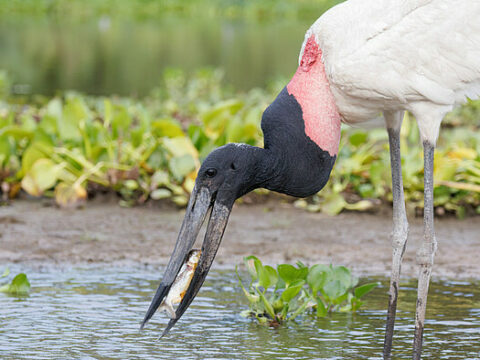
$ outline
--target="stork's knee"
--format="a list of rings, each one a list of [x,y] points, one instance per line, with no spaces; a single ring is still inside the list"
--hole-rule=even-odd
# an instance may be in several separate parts
[[[430,267],[433,265],[434,259],[435,254],[437,249],[437,243],[435,237],[433,237],[431,241],[425,242],[427,241],[424,241],[418,250],[416,255],[417,263],[418,265],[423,266]]]
[[[401,224],[400,226],[396,226],[393,230],[391,236],[392,246],[394,250],[403,250],[405,247],[407,241],[409,229],[409,226],[407,220],[404,220]]]

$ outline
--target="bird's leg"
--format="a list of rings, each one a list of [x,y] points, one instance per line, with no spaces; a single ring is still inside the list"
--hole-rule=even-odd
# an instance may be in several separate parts
[[[398,287],[401,268],[401,264],[407,240],[408,232],[408,224],[405,206],[402,176],[400,146],[400,129],[403,117],[403,111],[396,113],[385,113],[385,117],[389,136],[391,166],[392,180],[393,204],[393,229],[391,237],[393,250],[391,279],[389,293],[389,299],[387,320],[384,347],[384,359],[390,359],[392,346],[395,319],[398,293]]]
[[[434,233],[434,218],[433,195],[433,177],[434,151],[435,147],[428,141],[423,141],[424,153],[424,234],[422,244],[417,252],[417,262],[420,266],[418,284],[418,291],[416,307],[415,330],[413,349],[413,359],[417,360],[421,359],[422,342],[425,316],[429,283],[437,244]]]

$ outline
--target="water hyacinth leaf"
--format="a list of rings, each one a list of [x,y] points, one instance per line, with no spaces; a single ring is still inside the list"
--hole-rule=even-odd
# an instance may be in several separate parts
[[[195,160],[190,154],[186,154],[181,156],[170,159],[169,163],[169,167],[173,175],[177,179],[182,179],[190,173],[195,170],[196,167]]]
[[[38,196],[42,195],[45,190],[49,189],[54,186],[58,179],[58,176],[63,166],[55,164],[52,160],[48,159],[38,159],[32,166],[30,170],[27,172],[22,180],[22,188],[29,194],[34,196]]]
[[[301,269],[296,268],[292,265],[288,264],[282,264],[277,266],[277,268],[279,276],[284,280],[287,285],[287,286],[295,281],[300,280],[305,280],[307,276],[308,272],[308,268],[299,268]]]
[[[434,177],[436,181],[442,181],[446,180],[447,181],[453,179],[456,172],[459,164],[458,165],[459,160],[454,158],[455,159],[439,156],[434,157]]]
[[[336,215],[342,211],[345,207],[347,204],[343,197],[340,193],[333,192],[326,194],[328,195],[323,198],[323,200],[321,204],[321,208],[322,212],[332,216]]]
[[[278,275],[276,270],[272,267],[268,265],[265,265],[264,268],[269,277],[269,281],[271,286],[275,286],[278,280]]]
[[[17,275],[16,275],[10,284],[6,284],[0,287],[0,292],[7,293],[13,295],[28,295],[30,291],[30,284],[27,277],[25,273],[21,273]]]
[[[290,286],[286,289],[283,292],[281,297],[285,302],[289,303],[292,299],[296,297],[301,290],[306,281],[302,280],[300,281],[295,283],[295,285]]]
[[[269,273],[262,264],[260,260],[256,259],[258,260],[254,260],[255,270],[258,275],[258,286],[262,287],[266,290],[271,284],[270,275]]]
[[[327,275],[330,270],[328,266],[320,264],[319,264],[312,266],[309,270],[307,278],[307,282],[311,288],[314,293],[318,292],[321,288],[322,289],[327,279]]]
[[[53,97],[48,103],[46,107],[46,114],[51,117],[56,119],[57,120],[61,120],[61,118],[63,113],[63,109],[62,100],[57,97]]]
[[[355,132],[349,136],[349,142],[354,146],[358,146],[364,144],[366,141],[368,136],[366,132],[362,131],[357,131]]]
[[[366,284],[356,287],[354,291],[355,297],[359,299],[365,295],[370,292],[376,287],[380,284],[376,283],[369,283],[367,284]]]
[[[169,153],[174,157],[180,157],[186,155],[191,155],[194,159],[198,159],[198,152],[193,145],[191,141],[188,137],[177,137],[173,138],[163,138],[163,144]]]
[[[457,148],[453,150],[452,150],[447,153],[448,158],[454,158],[460,160],[466,159],[470,160],[474,160],[476,159],[478,155],[476,151],[474,149],[470,148]]]
[[[167,137],[171,138],[178,137],[186,137],[180,125],[176,120],[168,118],[153,121],[151,125],[152,127],[153,134],[158,137]]]
[[[153,191],[150,193],[150,197],[154,200],[158,200],[167,198],[171,197],[172,193],[167,189],[161,188],[162,189],[157,189]]]
[[[11,125],[9,126],[3,127],[0,131],[0,136],[6,136],[13,137],[15,140],[19,141],[25,138],[30,139],[34,136],[34,132],[29,130],[27,130],[15,125]]]
[[[66,103],[63,109],[62,117],[57,118],[57,126],[59,133],[60,138],[65,141],[66,140],[74,140],[76,141],[81,140],[81,135],[79,127],[79,123],[88,119],[90,112],[84,101],[81,97],[75,96],[67,99]]]
[[[76,207],[80,205],[84,204],[87,198],[87,191],[81,185],[76,183],[72,184],[68,184],[64,182],[60,182],[55,188],[55,200],[57,204],[62,208],[67,208]]]
[[[337,266],[332,268],[332,272],[330,274],[330,279],[337,280],[339,280],[342,285],[346,288],[352,287],[353,283],[353,280],[351,275],[350,270],[343,266]]]
[[[202,121],[205,127],[205,133],[209,136],[218,137],[220,133],[224,132],[225,126],[227,123],[228,119],[238,111],[244,106],[243,102],[238,100],[232,99],[219,103],[213,108],[205,112],[202,117]]]
[[[326,297],[330,300],[332,301],[338,298],[344,294],[347,289],[339,280],[333,280],[328,282],[327,282],[323,288],[323,292]]]

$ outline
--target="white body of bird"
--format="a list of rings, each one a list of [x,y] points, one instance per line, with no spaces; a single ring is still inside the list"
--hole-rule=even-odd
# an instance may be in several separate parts
[[[378,116],[380,112],[408,110],[417,117],[422,138],[435,144],[441,119],[456,105],[464,102],[467,97],[473,99],[480,95],[480,1],[476,0],[350,0],[332,8],[319,18],[307,32],[300,56],[302,58],[306,42],[313,34],[321,50],[326,74],[338,109],[345,123],[363,122]]]

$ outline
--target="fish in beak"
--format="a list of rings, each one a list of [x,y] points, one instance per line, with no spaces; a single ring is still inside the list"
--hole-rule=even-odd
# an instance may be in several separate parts
[[[203,283],[212,264],[223,236],[224,231],[226,227],[233,203],[229,206],[215,201],[215,194],[210,193],[209,189],[204,187],[198,190],[195,188],[191,196],[175,247],[165,271],[163,278],[153,298],[149,308],[141,325],[141,330],[154,314],[169,292],[171,287],[195,242],[196,239],[209,210],[211,210],[207,228],[201,251],[200,259],[188,288],[175,313],[175,318],[171,319],[167,327],[163,332],[162,337],[167,334],[187,309],[195,297]]]
[[[174,249],[165,271],[163,278],[153,298],[149,308],[141,325],[141,330],[151,318],[162,303],[169,292],[173,283],[193,246],[208,213],[210,214],[199,261],[190,284],[162,336],[166,335],[184,313],[193,300],[203,283],[215,257],[221,241],[235,200],[250,191],[265,184],[263,178],[267,175],[261,170],[273,168],[260,162],[266,150],[247,145],[228,144],[211,152],[199,169],[194,189],[192,192]]]

